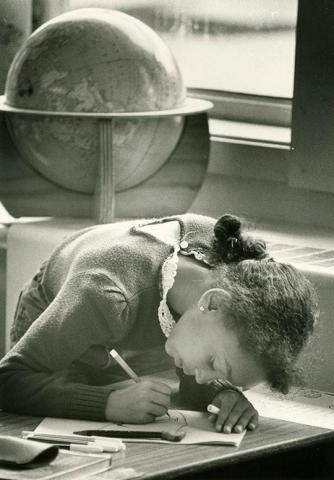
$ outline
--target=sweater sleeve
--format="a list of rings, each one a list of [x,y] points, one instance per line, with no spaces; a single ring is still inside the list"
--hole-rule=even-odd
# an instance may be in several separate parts
[[[118,287],[107,276],[82,272],[67,279],[58,294],[48,307],[32,325],[23,337],[8,353],[0,363],[0,391],[1,407],[7,410],[25,414],[88,419],[95,420],[103,420],[107,398],[111,390],[110,386],[98,386],[88,385],[85,378],[76,378],[71,364],[93,345],[103,345],[116,343],[126,336],[131,328],[131,323],[128,305],[124,296]]]

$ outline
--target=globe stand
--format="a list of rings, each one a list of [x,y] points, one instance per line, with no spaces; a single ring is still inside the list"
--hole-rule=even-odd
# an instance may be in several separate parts
[[[200,114],[205,114],[212,107],[212,103],[208,101],[200,99],[188,97],[186,103],[180,107],[168,110],[137,112],[63,112],[25,109],[8,105],[4,95],[0,99],[0,111],[10,118],[11,114],[48,116],[59,117],[65,117],[94,119],[98,121],[99,143],[99,162],[94,192],[94,219],[99,223],[109,223],[113,221],[115,217],[115,170],[113,150],[113,120],[116,119],[120,120],[168,117],[173,116],[196,116],[200,117]]]
[[[100,159],[98,169],[94,195],[94,216],[98,223],[109,223],[114,220],[115,204],[115,170],[113,158],[113,151],[112,144],[113,140],[112,129],[112,119],[100,119],[98,123],[99,127],[99,148],[100,146],[99,159]]]

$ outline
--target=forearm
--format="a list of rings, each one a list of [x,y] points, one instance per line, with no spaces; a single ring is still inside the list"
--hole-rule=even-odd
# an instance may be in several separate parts
[[[110,386],[94,386],[83,383],[83,378],[74,380],[70,371],[54,372],[56,373],[35,372],[24,369],[16,369],[13,365],[9,366],[3,365],[0,370],[0,390],[1,406],[4,410],[22,414],[40,416],[50,416],[68,418],[76,418],[100,421],[105,420],[105,407],[110,391]]]

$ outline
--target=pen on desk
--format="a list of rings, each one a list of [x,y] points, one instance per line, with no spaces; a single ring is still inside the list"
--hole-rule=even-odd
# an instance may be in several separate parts
[[[92,444],[69,444],[67,445],[61,445],[58,447],[68,449],[71,451],[81,452],[90,453],[103,453],[108,451],[103,446]]]
[[[29,439],[38,440],[52,443],[78,443],[82,444],[91,441],[91,437],[79,435],[69,434],[55,434],[41,433],[33,431],[28,431],[24,430],[21,432],[22,438]]]
[[[56,442],[48,440],[38,439],[31,437],[27,437],[27,439],[34,441],[50,443],[52,446],[73,451],[88,453],[92,453],[115,452],[120,450],[111,449],[110,450],[102,445],[96,444],[94,442],[88,443],[87,442],[83,443],[74,443],[62,442],[58,441]]]
[[[122,441],[119,439],[110,439],[104,440],[103,438],[99,437],[92,437],[94,443],[99,446],[103,447],[104,451],[109,452],[114,452],[125,451],[126,449],[126,444]]]
[[[117,352],[115,349],[110,350],[110,354],[124,371],[127,373],[130,378],[136,382],[140,382],[140,379],[136,374],[126,362]]]
[[[126,446],[121,439],[113,438],[108,439],[95,436],[88,436],[69,434],[58,435],[54,434],[44,434],[31,431],[22,431],[22,437],[26,439],[45,442],[59,446],[63,448],[67,448],[71,445],[78,445],[78,447],[89,445],[91,446],[95,445],[101,448],[106,452],[116,452],[121,451],[126,449]]]
[[[75,443],[52,443],[52,445],[58,448],[64,449],[77,452],[90,453],[114,453],[119,452],[125,450],[118,447],[113,447],[109,445],[100,445],[94,442],[81,444]],[[31,440],[35,440],[32,437]]]
[[[150,431],[146,430],[82,430],[84,431],[73,432],[77,435],[92,436],[97,436],[109,438],[114,438],[116,437],[132,439],[160,439],[169,441],[174,442],[178,442],[183,439],[185,435],[184,431],[173,432],[165,431],[158,431],[154,430]]]

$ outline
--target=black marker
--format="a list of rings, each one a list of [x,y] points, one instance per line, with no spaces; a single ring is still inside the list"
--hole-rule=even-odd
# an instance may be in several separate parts
[[[178,442],[182,440],[185,436],[185,432],[181,431],[177,433],[172,433],[167,431],[163,431],[131,430],[85,430],[81,431],[73,432],[77,435],[92,436],[96,436],[117,438],[150,439],[148,438],[156,439],[160,439],[169,441],[174,442]]]

